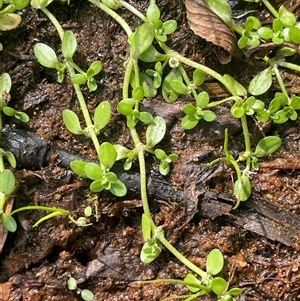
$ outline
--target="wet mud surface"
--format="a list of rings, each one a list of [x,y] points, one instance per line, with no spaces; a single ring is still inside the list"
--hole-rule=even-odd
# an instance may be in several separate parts
[[[280,135],[283,141],[282,149],[262,161],[260,170],[252,174],[253,192],[251,199],[232,212],[235,200],[232,192],[234,172],[223,162],[206,169],[201,165],[221,156],[225,127],[230,129],[230,151],[237,155],[243,148],[241,126],[226,106],[216,109],[217,121],[213,124],[201,123],[192,131],[184,131],[180,125],[182,107],[188,100],[182,97],[171,106],[158,97],[143,101],[143,109],[166,118],[168,131],[161,145],[168,153],[175,152],[181,156],[167,177],[159,176],[157,163],[151,156],[147,156],[148,184],[151,211],[157,225],[163,226],[167,238],[176,248],[197,265],[204,268],[206,255],[212,248],[218,248],[225,254],[226,266],[222,275],[232,278],[231,284],[245,289],[240,301],[282,300],[287,301],[300,300],[300,203],[299,198],[300,176],[300,120],[282,125],[271,125],[263,130],[250,118],[250,129],[253,139],[258,141],[265,135]],[[141,231],[141,218],[142,210],[139,193],[138,166],[136,162],[130,172],[126,172],[119,166],[114,167],[116,172],[128,187],[128,195],[119,199],[105,192],[98,195],[98,216],[90,217],[90,227],[77,227],[63,217],[57,217],[43,223],[36,228],[31,227],[45,212],[27,211],[17,215],[18,228],[15,233],[9,233],[0,256],[0,301],[65,301],[82,300],[80,296],[66,287],[69,276],[75,277],[80,289],[90,289],[95,295],[95,300],[121,301],[160,300],[189,293],[184,287],[171,284],[142,284],[137,281],[161,278],[183,278],[188,270],[164,249],[158,259],[147,265],[140,262],[139,256],[143,243]],[[59,38],[54,28],[41,12],[27,8],[22,14],[22,23],[17,29],[0,35],[4,49],[0,56],[0,73],[7,72],[12,77],[11,106],[24,111],[30,116],[30,121],[25,125],[11,118],[6,117],[0,146],[15,153],[18,163],[16,174],[18,183],[13,202],[14,208],[34,204],[64,208],[71,211],[74,218],[81,216],[86,205],[94,206],[94,202],[89,196],[89,182],[74,175],[68,167],[71,160],[81,158],[92,161],[97,157],[88,138],[71,135],[62,123],[61,113],[67,107],[81,114],[69,77],[62,84],[56,83],[56,72],[40,66],[32,53],[35,42],[43,42],[60,52]],[[99,137],[100,141],[108,141],[129,146],[132,144],[125,120],[116,113],[116,106],[121,97],[123,66],[128,50],[127,38],[119,25],[86,1],[75,1],[69,6],[56,0],[49,8],[65,28],[76,32],[78,48],[74,59],[85,71],[93,60],[102,60],[104,70],[96,77],[99,87],[96,92],[83,91],[91,113],[100,101],[107,100],[111,103],[114,113],[111,121]],[[162,0],[158,2],[164,20],[175,18],[180,26],[167,43],[177,51],[196,61],[200,61],[222,73],[228,73],[246,85],[263,65],[260,61],[240,53],[227,65],[220,64],[212,45],[196,37],[189,28],[183,6],[175,0],[169,1]],[[297,74],[286,73],[284,78],[290,92],[298,91],[300,78]],[[227,95],[219,85],[211,80],[203,86],[215,98]],[[120,15],[135,28],[140,21],[125,10],[119,10]],[[149,1],[132,1],[133,5],[143,12]],[[240,13],[249,6],[236,6],[235,13]],[[217,300],[209,295],[198,300]],[[274,84],[272,93],[279,88]],[[258,4],[255,9],[262,9]]]

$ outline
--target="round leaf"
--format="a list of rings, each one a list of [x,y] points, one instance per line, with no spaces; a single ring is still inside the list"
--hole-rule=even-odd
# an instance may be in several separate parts
[[[157,144],[162,140],[165,134],[166,130],[166,124],[165,120],[161,117],[160,116],[156,116],[153,120],[154,121],[150,124],[149,125],[146,132],[146,145],[150,148],[154,147]]]
[[[70,167],[74,173],[75,173],[80,176],[84,177],[88,177],[87,176],[85,172],[85,166],[89,163],[79,160],[75,160],[70,163]]]
[[[59,62],[55,53],[53,49],[47,45],[42,43],[37,43],[34,47],[34,53],[37,58],[39,63],[45,67],[52,68],[54,68],[55,69],[57,64],[59,64]]]
[[[218,274],[223,268],[224,264],[224,258],[222,252],[218,249],[214,249],[210,251],[207,257],[206,264],[206,270],[209,274],[214,275]]]
[[[250,197],[251,193],[251,184],[248,176],[243,175],[242,174],[241,179],[236,180],[235,184],[234,185],[234,193],[238,201],[245,201]]]
[[[105,127],[108,123],[111,117],[111,108],[110,104],[106,101],[102,101],[97,107],[95,111],[94,118],[94,123],[96,131],[98,131],[98,132]]]
[[[2,222],[5,228],[10,232],[15,232],[17,228],[17,224],[15,220],[12,216],[6,215],[4,212],[2,215]]]
[[[271,67],[269,67],[261,72],[252,79],[249,86],[249,92],[253,95],[260,95],[264,93],[271,87],[272,83],[272,71]]]
[[[118,180],[116,182],[112,183],[111,182],[110,192],[116,196],[121,197],[126,195],[127,191],[127,189],[125,185],[122,181]]]
[[[12,13],[7,13],[9,14],[0,15],[0,30],[3,31],[11,30],[15,28],[20,24],[21,20],[21,19],[20,15]]]
[[[80,125],[79,119],[75,112],[72,111],[68,109],[67,109],[63,111],[62,115],[64,123],[68,130],[72,133],[78,135],[83,134],[84,131],[82,129]]]
[[[226,290],[228,285],[225,279],[224,279],[220,277],[217,277],[213,279],[211,283],[211,287],[213,292],[218,295],[222,295]]]
[[[84,168],[84,171],[87,177],[92,180],[97,180],[102,178],[103,177],[103,173],[101,167],[100,168],[99,164],[94,163],[90,162],[92,163],[87,163]]]
[[[256,147],[254,154],[254,156],[259,157],[263,157],[273,153],[281,146],[282,142],[281,138],[277,136],[267,136],[269,137],[264,137],[264,138],[260,140]]]
[[[1,173],[0,174],[0,192],[8,196],[14,191],[15,187],[15,177],[13,173],[13,172],[8,169],[6,169]]]
[[[3,73],[0,77],[0,100],[2,97],[2,93],[4,92],[9,93],[9,92],[11,88],[11,79],[8,73]]]
[[[110,169],[113,166],[115,162],[117,157],[117,153],[114,147],[111,143],[107,142],[105,142],[101,144],[99,150],[99,154],[100,162],[104,165],[106,169]]]
[[[72,31],[68,30],[64,32],[64,33],[62,41],[62,52],[65,58],[70,59],[72,59],[77,47],[77,44],[75,36]]]
[[[81,292],[81,296],[84,301],[93,301],[94,299],[94,295],[90,290],[84,289]]]

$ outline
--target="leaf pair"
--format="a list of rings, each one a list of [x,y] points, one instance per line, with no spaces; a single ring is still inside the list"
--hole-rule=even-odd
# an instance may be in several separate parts
[[[94,114],[94,124],[92,129],[82,129],[80,123],[79,119],[76,113],[68,109],[64,110],[62,115],[64,123],[69,131],[74,134],[77,135],[86,134],[84,135],[90,136],[89,131],[92,130],[98,135],[103,128],[107,125],[110,119],[111,115],[111,109],[110,104],[106,101],[102,101],[97,107]]]

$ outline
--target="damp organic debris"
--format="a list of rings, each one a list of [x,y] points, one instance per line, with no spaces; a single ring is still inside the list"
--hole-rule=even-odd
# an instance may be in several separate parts
[[[0,300],[72,300],[187,300],[249,301],[260,300],[298,300],[300,296],[299,259],[300,255],[299,156],[300,63],[299,56],[300,32],[299,18],[300,6],[297,1],[273,0],[238,1],[164,0],[151,1],[95,0],[66,1],[60,0],[0,0],[0,233]]]

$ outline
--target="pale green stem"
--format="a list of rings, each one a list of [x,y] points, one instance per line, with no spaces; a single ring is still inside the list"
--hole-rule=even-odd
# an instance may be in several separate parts
[[[66,215],[66,216],[70,215],[70,212],[66,210],[59,208],[54,207],[40,206],[25,206],[27,207],[22,207],[17,209],[13,211],[9,214],[11,216],[16,213],[23,211],[32,210],[44,210],[50,212],[58,212],[62,215]]]
[[[181,64],[180,62],[178,67],[181,74],[186,84],[191,87],[193,86],[183,66],[182,67],[182,62]],[[197,91],[196,93],[194,86],[191,90],[192,93],[195,99],[196,99],[197,95]]]
[[[276,64],[272,64],[274,65],[272,66],[276,76],[278,82],[283,93],[284,94],[289,98],[288,93],[285,86],[282,78],[278,69],[277,65]]]
[[[277,66],[283,67],[300,72],[300,66],[292,63],[278,60],[279,61],[274,61],[274,64],[279,65]]]
[[[225,80],[223,76],[215,71],[208,67],[193,61],[181,55],[177,52],[173,50],[172,50],[163,43],[159,43],[161,47],[170,58],[175,58],[182,63],[193,68],[202,70],[202,71],[211,76],[217,80],[224,85],[227,90],[233,95],[236,95],[236,92],[231,90],[230,84],[229,82]]]
[[[245,144],[245,151],[247,155],[246,163],[246,167],[245,172],[249,172],[249,171],[251,167],[251,151],[252,153],[251,146],[250,135],[248,126],[246,114],[245,114],[241,117],[241,121],[243,132]]]
[[[109,15],[117,22],[120,24],[126,33],[128,37],[133,34],[131,29],[125,20],[121,17],[118,14],[108,7],[100,2],[101,1],[93,0],[87,0],[91,3],[95,5]],[[121,2],[123,2],[122,0]]]
[[[146,22],[147,20],[145,16],[135,8],[127,2],[125,1],[120,0],[120,4],[122,4],[122,6],[131,12],[138,17],[143,21]]]
[[[99,154],[99,150],[100,144],[94,129],[94,126],[87,107],[85,100],[79,85],[75,84],[73,84],[77,97],[80,106],[86,125],[89,136],[91,139],[93,143],[99,159],[100,161]],[[42,10],[50,20],[55,27],[60,37],[61,41],[63,40],[64,31],[62,27],[55,17],[54,16],[47,8],[43,8]],[[76,74],[74,69],[71,63],[66,60],[66,62],[65,62],[71,78]],[[100,163],[100,164],[103,170],[105,170],[105,167]]]
[[[262,1],[264,4],[273,15],[275,18],[279,18],[279,15],[275,8],[272,6],[268,0],[262,0]]]
[[[143,208],[144,213],[148,215],[152,221],[151,214],[148,202],[147,191],[147,184],[146,171],[144,153],[144,147],[140,140],[135,128],[130,128],[131,137],[132,137],[138,156],[140,172],[140,181],[141,197]],[[131,74],[136,62],[130,57],[131,58],[127,61],[127,65],[125,71],[123,83],[123,89],[122,93],[123,99],[129,98],[129,90],[130,80]],[[136,73],[139,70],[135,70]]]
[[[201,269],[195,265],[185,257],[171,244],[169,242],[164,236],[165,235],[161,232],[157,232],[157,237],[159,240],[172,254],[192,271],[193,271],[201,277],[203,282],[205,285],[209,285],[210,284],[210,280],[206,272]]]

